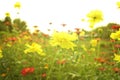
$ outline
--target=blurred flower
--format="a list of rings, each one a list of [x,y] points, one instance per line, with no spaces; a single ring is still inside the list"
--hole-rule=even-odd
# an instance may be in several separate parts
[[[2,58],[3,57],[1,48],[0,50],[0,58]]]
[[[95,24],[102,21],[103,20],[103,16],[102,11],[98,10],[94,10],[90,11],[87,15],[88,19],[88,22],[90,22],[90,27],[93,28]]]
[[[114,47],[116,48],[120,48],[120,44],[115,44]]]
[[[114,59],[112,59],[118,62],[120,62],[120,55],[114,54]]]
[[[34,71],[34,67],[26,67],[28,68],[24,68],[21,70],[21,74],[24,76],[25,76],[30,73],[33,73]]]
[[[35,25],[34,27],[33,25],[33,28],[37,28],[39,27]]]
[[[96,60],[95,61],[99,62],[100,63],[106,63],[107,62],[105,58],[99,57],[94,59]]]
[[[43,78],[47,76],[46,72],[45,74],[44,72],[42,75]]]
[[[66,62],[66,60],[64,59],[60,60],[59,61],[58,59],[57,64],[65,64]]]
[[[100,28],[99,27],[98,32],[103,32],[103,30],[104,29]]]
[[[20,9],[21,5],[20,2],[16,2],[14,5],[14,8],[16,8]]]
[[[120,72],[120,68],[116,67],[112,69],[114,70],[113,71],[116,73]]]
[[[22,36],[24,40],[31,40],[31,36],[27,35],[23,36]]]
[[[48,64],[47,64],[43,67],[46,69],[48,69]]]
[[[86,19],[82,18],[81,21],[84,22],[85,20]]]
[[[8,43],[7,44],[6,46],[8,47],[11,47],[12,45]]]
[[[76,34],[70,34],[66,32],[54,32],[50,41],[50,44],[53,46],[60,46],[62,48],[68,49],[72,49],[72,51],[75,46],[76,48],[76,45],[72,42],[78,39]]]
[[[105,71],[107,69],[103,67],[99,67],[98,70],[103,71]]]
[[[10,13],[8,12],[5,13],[6,17],[10,17]]]
[[[80,31],[80,28],[75,28],[76,31]]]
[[[90,48],[90,51],[95,52],[96,49],[94,48]]]
[[[2,73],[1,76],[4,77],[8,74],[5,73]]]
[[[116,31],[115,33],[111,33],[110,36],[110,38],[115,39],[116,39],[120,40],[120,30]]]
[[[75,28],[76,31],[75,32],[78,36],[80,33],[80,28]]]
[[[87,51],[87,49],[85,45],[81,45],[81,48],[85,51]]]
[[[90,41],[90,43],[93,47],[97,46],[98,41],[95,39],[94,39]]]
[[[112,66],[116,64],[115,62],[109,62],[108,60],[107,64]]]
[[[65,23],[61,24],[64,28],[67,24],[63,24]]]
[[[49,22],[49,25],[52,25],[52,22]]]
[[[120,26],[118,25],[112,25],[112,29],[117,30],[119,30]]]
[[[85,35],[85,31],[82,30],[80,33],[80,36],[84,36]]]
[[[25,50],[24,51],[25,54],[32,52],[35,52],[42,56],[45,56],[45,53],[43,53],[43,50],[42,50],[40,45],[36,43],[32,43],[31,45],[28,44],[24,45],[28,48]]]
[[[116,2],[117,7],[120,8],[120,2]]]

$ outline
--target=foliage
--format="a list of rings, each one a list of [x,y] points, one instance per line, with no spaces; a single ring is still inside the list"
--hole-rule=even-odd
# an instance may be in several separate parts
[[[1,63],[0,70],[0,79],[3,80],[30,80],[89,80],[87,79],[94,80],[105,80],[107,79],[112,80],[116,80],[120,79],[119,72],[120,74],[120,71],[119,58],[119,43],[118,41],[114,41],[109,38],[108,39],[103,37],[83,37],[82,39],[78,37],[78,39],[75,38],[74,44],[77,46],[73,48],[75,49],[73,50],[64,48],[57,46],[52,46],[50,42],[54,37],[55,36],[50,36],[43,33],[33,34],[31,34],[27,31],[26,31],[16,34],[11,32],[11,35],[6,35],[1,42],[0,46],[2,56],[0,59],[0,65]],[[77,34],[73,32],[71,33],[64,33],[69,36],[69,38],[72,33]],[[47,55],[41,56],[40,54],[44,53],[43,52]],[[115,55],[113,51],[117,52],[116,53]],[[60,46],[63,43],[59,43]],[[26,55],[26,49],[28,53]],[[95,32],[99,35],[100,33]],[[61,35],[61,37],[63,36],[65,35]],[[72,39],[71,37],[70,40]]]
[[[105,26],[102,26],[92,30],[91,33],[93,33],[94,36],[99,37],[103,39],[110,39],[110,35],[113,31],[114,32],[119,29],[119,27],[117,28],[118,27],[115,28],[114,26],[119,26],[119,24],[115,23],[110,23]]]

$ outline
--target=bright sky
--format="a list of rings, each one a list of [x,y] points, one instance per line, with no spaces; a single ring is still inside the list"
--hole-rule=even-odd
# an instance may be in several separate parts
[[[104,21],[97,25],[105,25],[110,22],[115,22],[120,23],[120,10],[117,9],[116,2],[120,0],[0,0],[0,19],[3,19],[6,12],[10,12],[12,18],[14,18],[18,17],[27,22],[27,24],[31,30],[34,25],[35,25],[39,26],[40,30],[44,32],[47,32],[47,29],[52,29],[61,30],[65,31],[71,29],[69,30],[76,28],[76,27],[83,28],[87,30],[89,29],[88,27],[88,23],[86,22],[81,22],[81,19],[86,19],[86,15],[89,11],[97,9],[102,10],[104,15]],[[20,10],[20,16],[16,15],[16,11],[17,12],[13,5],[18,1],[21,2],[21,6],[22,6]],[[66,27],[62,27],[61,24],[63,24],[63,23],[68,25]],[[50,22],[54,23],[51,25],[49,25],[49,21]]]

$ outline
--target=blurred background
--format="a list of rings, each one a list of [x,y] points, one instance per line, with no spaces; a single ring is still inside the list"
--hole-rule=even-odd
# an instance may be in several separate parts
[[[7,12],[9,12],[12,19],[17,18],[19,18],[27,22],[28,27],[31,31],[32,33],[33,29],[33,26],[38,26],[39,29],[43,32],[48,33],[48,30],[51,30],[51,33],[53,30],[62,31],[74,30],[74,28],[78,28],[87,30],[91,30],[87,21],[86,14],[92,10],[96,10],[97,9],[102,11],[104,16],[104,20],[96,25],[96,27],[104,25],[108,25],[106,24],[110,22],[120,23],[120,10],[117,8],[116,3],[116,2],[120,0],[0,0],[0,19],[4,19],[6,11]],[[20,2],[21,6],[20,9],[18,9],[14,8],[14,4],[17,2]],[[19,15],[18,13],[19,11]]]

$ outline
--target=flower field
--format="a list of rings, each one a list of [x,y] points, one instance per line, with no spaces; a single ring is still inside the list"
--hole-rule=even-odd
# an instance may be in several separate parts
[[[21,21],[20,19],[16,19],[12,21],[9,13],[6,13],[6,17],[5,17],[4,21],[0,20],[0,80],[119,80],[120,78],[120,41],[119,43],[120,37],[120,25],[116,23],[110,23],[105,26],[102,26],[97,28],[90,31],[80,30],[82,29],[76,28],[75,27],[75,31],[71,31],[65,32],[54,31],[52,35],[46,34],[38,30],[37,30],[32,33],[30,33],[28,29],[26,29],[27,26],[25,21]],[[90,23],[90,27],[93,28],[95,24],[103,20],[103,16],[102,12],[98,10],[94,10],[87,14],[88,18],[88,22]],[[17,2],[15,6],[16,7],[20,7]],[[37,29],[37,26],[34,26],[35,29]]]

